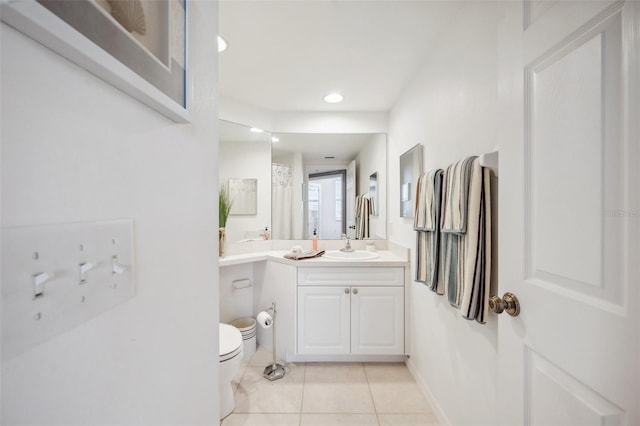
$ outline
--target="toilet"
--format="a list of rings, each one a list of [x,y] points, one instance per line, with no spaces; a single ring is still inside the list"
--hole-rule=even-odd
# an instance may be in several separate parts
[[[219,370],[220,406],[220,419],[222,419],[230,414],[234,410],[235,404],[232,386],[231,382],[235,377],[239,371],[243,358],[243,340],[241,332],[235,327],[231,325],[219,323],[219,358],[220,366]]]

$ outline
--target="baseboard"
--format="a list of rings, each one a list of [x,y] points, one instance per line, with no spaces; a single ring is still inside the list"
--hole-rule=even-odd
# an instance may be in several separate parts
[[[290,354],[288,352],[286,358],[287,362],[390,362],[401,363],[405,361],[405,355],[310,355]]]
[[[433,410],[433,414],[435,415],[438,420],[439,425],[444,426],[451,426],[451,423],[443,411],[438,402],[433,395],[421,375],[419,374],[415,365],[409,357],[406,361],[407,367],[422,392]]]

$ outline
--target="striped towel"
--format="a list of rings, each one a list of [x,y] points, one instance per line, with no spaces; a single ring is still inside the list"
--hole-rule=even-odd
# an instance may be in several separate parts
[[[465,247],[463,238],[466,231],[467,221],[467,208],[471,173],[473,162],[477,157],[469,157],[449,166],[444,173],[441,220],[440,224],[442,233],[441,240],[441,254],[440,252],[443,284],[446,288],[447,296],[450,304],[457,308],[461,306],[463,287],[462,283],[465,254]]]
[[[325,250],[310,250],[308,251],[304,251],[297,253],[292,252],[290,253],[285,254],[283,257],[287,259],[294,260],[301,260],[320,257],[325,254]]]
[[[444,294],[444,282],[439,277],[440,213],[441,207],[443,169],[435,169],[419,177],[417,181],[416,194],[416,203],[414,219],[414,228],[417,232],[416,239],[416,271],[415,280],[426,284],[430,289],[438,294]]]
[[[465,256],[464,263],[462,301],[460,307],[462,316],[470,320],[474,319],[480,323],[484,323],[487,315],[491,273],[491,211],[490,169],[481,167],[477,158],[473,164],[469,193],[467,232],[465,236]]]
[[[448,167],[443,184],[443,210],[441,220],[442,243],[440,255],[442,275],[449,302],[454,306],[460,309],[463,317],[483,323],[487,314],[491,267],[491,220],[490,197],[490,171],[480,166],[478,157],[470,157]]]
[[[447,169],[445,175],[445,181],[443,189],[444,194],[443,197],[441,225],[442,232],[446,232],[464,234],[466,230],[468,208],[467,208],[469,192],[470,176],[473,161],[478,157],[469,157],[451,165]]]
[[[369,221],[372,211],[372,200],[368,194],[363,194],[356,197],[355,210],[356,228],[354,238],[361,240],[370,237],[370,232]]]

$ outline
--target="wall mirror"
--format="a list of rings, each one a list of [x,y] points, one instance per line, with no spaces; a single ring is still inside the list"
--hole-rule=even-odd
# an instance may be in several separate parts
[[[400,216],[404,218],[414,218],[415,194],[415,184],[418,178],[422,174],[423,154],[423,147],[419,143],[400,156]]]
[[[224,182],[230,179],[256,179],[256,213],[230,217],[226,227],[228,241],[238,241],[260,239],[265,228],[269,227],[272,239],[310,239],[315,229],[320,239],[340,239],[343,234],[358,238],[386,239],[386,163],[387,141],[386,134],[331,134],[251,132],[249,126],[220,120],[220,181]],[[375,198],[372,211],[357,216],[369,221],[369,235],[356,235],[356,196],[371,198],[371,177],[375,174]]]

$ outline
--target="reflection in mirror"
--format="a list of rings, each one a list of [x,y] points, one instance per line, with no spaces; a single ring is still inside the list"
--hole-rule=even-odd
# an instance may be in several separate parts
[[[273,163],[290,167],[293,191],[290,206],[273,203],[273,234],[283,239],[310,239],[315,228],[320,239],[340,239],[345,233],[351,238],[367,238],[386,239],[386,187],[383,182],[386,171],[386,134],[315,134],[281,133],[275,135],[280,141],[272,145]],[[370,212],[357,217],[356,200],[358,196],[369,196],[369,175],[378,172],[378,187],[379,209],[378,216],[373,216]],[[275,221],[279,214],[285,223],[291,223],[291,234],[280,233]]]
[[[250,239],[261,239],[266,227],[271,227],[271,134],[267,132],[259,133],[250,131],[250,127],[219,120],[219,153],[220,157],[219,166],[219,178],[221,183],[229,182],[231,191],[231,186],[234,181],[240,181],[251,180],[255,181],[255,195],[250,195],[245,190],[232,195],[233,204],[231,214],[226,225],[226,235],[227,241],[232,242]],[[254,202],[256,207],[250,210],[244,209]]]
[[[220,181],[224,182],[230,178],[257,179],[257,206],[255,215],[232,216],[227,226],[227,237],[230,242],[261,237],[265,227],[270,226],[272,239],[310,239],[315,228],[320,239],[339,239],[344,233],[352,237],[357,236],[356,224],[367,230],[369,238],[386,239],[386,134],[300,134],[286,133],[274,135],[280,141],[271,143],[272,134],[265,132],[260,135],[250,134],[249,127],[220,120]],[[370,198],[370,177],[376,173],[378,202],[374,205],[376,217],[372,212],[357,224],[356,211],[356,196],[365,195]],[[329,174],[336,173],[344,177],[340,183],[321,182]]]
[[[317,173],[310,173],[308,176],[308,186],[307,209],[308,213],[306,235],[312,235],[316,231],[319,238],[330,239],[340,239],[343,234],[346,234],[346,205],[344,196],[346,188],[346,170],[334,170],[330,171]]]
[[[376,171],[375,173],[371,174],[369,178],[369,190],[371,201],[372,216],[378,216],[377,209],[378,209],[377,188],[378,175]]]
[[[233,202],[230,212],[231,215],[257,215],[257,179],[240,179],[230,178],[228,181],[228,186],[230,198]]]

